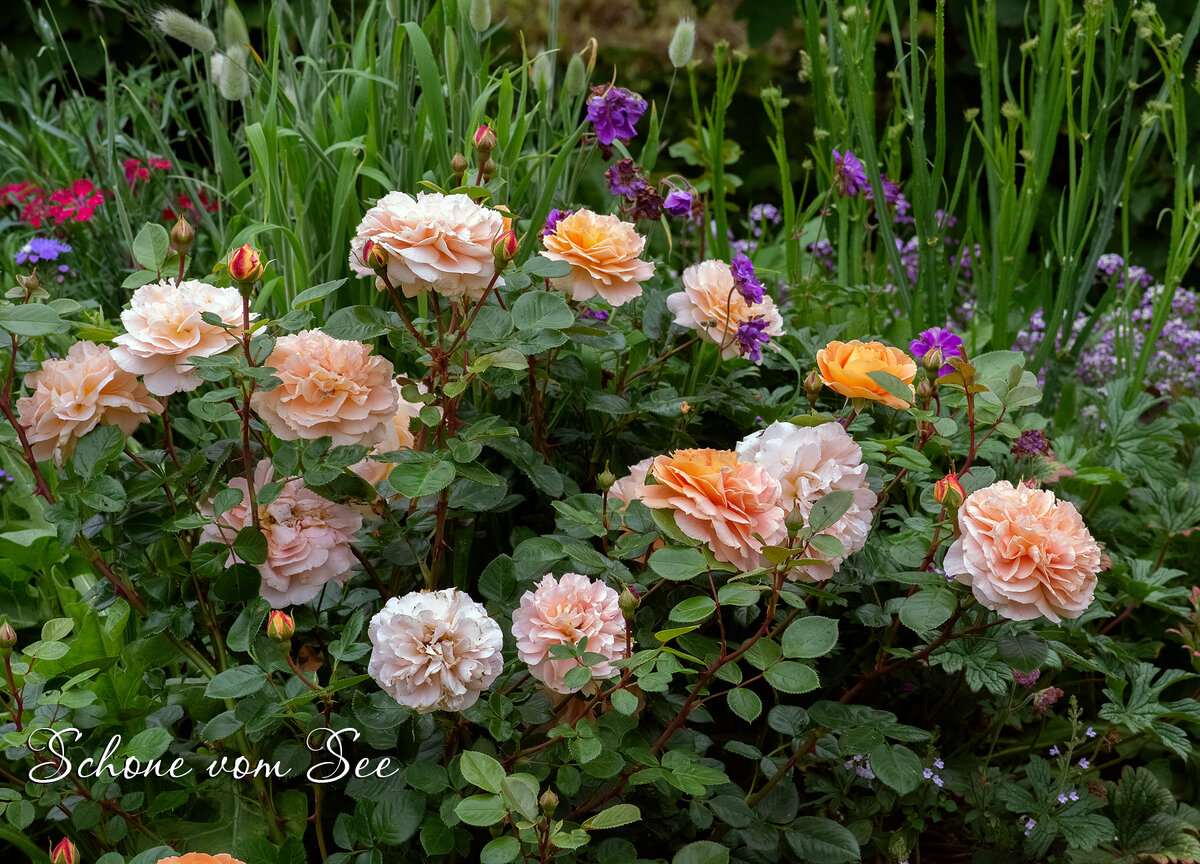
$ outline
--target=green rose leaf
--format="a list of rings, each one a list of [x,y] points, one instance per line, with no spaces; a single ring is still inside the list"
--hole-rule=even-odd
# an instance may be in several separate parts
[[[765,680],[773,687],[784,693],[798,694],[808,692],[819,686],[819,679],[816,672],[810,666],[797,662],[785,660],[767,668],[764,673]]]
[[[499,762],[488,755],[474,751],[465,751],[462,755],[459,766],[467,782],[494,794],[499,794],[501,790],[501,784],[505,776],[505,771]]]
[[[218,674],[209,681],[205,691],[206,696],[217,699],[237,699],[258,692],[267,681],[267,673],[256,666],[244,665],[225,670]]]
[[[838,638],[838,624],[835,620],[819,616],[809,616],[795,621],[785,630],[781,643],[783,655],[790,658],[805,659],[817,658],[826,655],[836,646]]]

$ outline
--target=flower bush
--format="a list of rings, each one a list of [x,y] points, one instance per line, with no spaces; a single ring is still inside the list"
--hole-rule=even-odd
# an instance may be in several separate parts
[[[1,844],[35,861],[56,864],[365,864],[390,860],[714,864],[985,861],[1135,862],[1200,860],[1195,734],[1200,726],[1200,596],[1191,567],[1200,539],[1200,400],[1184,369],[1196,327],[1191,276],[1200,230],[1190,191],[1184,70],[1196,28],[1177,38],[1154,8],[1036,3],[1036,37],[1012,45],[1013,78],[1004,78],[993,6],[968,16],[986,99],[965,121],[955,176],[944,115],[946,20],[902,19],[889,0],[839,10],[801,0],[802,80],[818,131],[805,146],[789,136],[782,89],[760,92],[778,201],[746,201],[733,113],[748,60],[724,42],[697,58],[696,24],[681,23],[667,55],[690,99],[641,93],[636,74],[597,75],[595,45],[530,56],[499,49],[488,3],[441,4],[419,21],[391,3],[354,11],[274,4],[251,29],[231,2],[216,25],[170,9],[153,15],[155,68],[119,70],[99,101],[68,82],[61,111],[11,126],[31,142],[56,125],[55,158],[17,163],[0,194],[7,212],[0,445]],[[1175,172],[1160,282],[1130,263],[1131,206],[1115,207],[1145,172]],[[894,47],[896,116],[878,131],[873,100],[882,45]],[[162,136],[175,122],[192,131],[185,145]]]

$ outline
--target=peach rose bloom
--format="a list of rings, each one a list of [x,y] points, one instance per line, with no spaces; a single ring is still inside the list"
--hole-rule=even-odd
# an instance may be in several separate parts
[[[382,688],[400,704],[424,714],[437,710],[462,711],[472,706],[499,675],[503,667],[503,635],[499,624],[488,615],[484,607],[458,589],[413,592],[402,597],[392,597],[371,620],[367,633],[373,646],[367,671]]]
[[[316,597],[328,582],[344,583],[349,579],[356,560],[351,547],[353,536],[362,526],[362,516],[351,507],[331,502],[308,489],[297,479],[288,481],[274,501],[259,505],[260,526],[267,541],[267,560],[258,567],[262,577],[260,593],[274,609],[301,604]],[[202,529],[201,541],[231,544],[241,529],[253,524],[245,477],[237,477],[228,482],[229,487],[243,491],[243,501]],[[273,479],[273,470],[269,461],[258,464],[255,475],[256,492]],[[213,519],[212,504],[200,508],[206,517]],[[228,561],[230,565],[240,560],[231,552]]]
[[[864,546],[871,527],[877,497],[867,483],[867,466],[863,464],[861,449],[839,423],[831,422],[809,427],[798,426],[787,422],[777,422],[745,438],[737,447],[738,458],[759,464],[780,482],[782,490],[781,504],[787,511],[798,510],[807,522],[814,505],[829,492],[843,490],[853,492],[853,502],[844,514],[822,534],[836,537],[843,545],[845,555],[813,564],[792,568],[788,574],[789,579],[811,582],[826,581],[836,573],[844,559]],[[806,557],[825,559],[823,555],[810,545],[806,551]]]
[[[335,445],[365,444],[373,445],[385,437],[395,418],[399,395],[393,384],[393,366],[386,358],[371,354],[371,346],[356,341],[335,339],[319,330],[308,330],[279,338],[264,365],[275,369],[274,375],[282,382],[272,390],[255,392],[251,400],[251,406],[275,436],[285,440],[310,439],[331,436]]]
[[[735,452],[710,449],[692,449],[654,458],[649,474],[657,483],[642,486],[639,497],[647,507],[673,510],[678,527],[689,536],[706,543],[718,560],[734,564],[744,571],[759,567],[762,545],[775,545],[786,539],[785,510],[780,504],[781,486],[765,469],[755,463],[741,461]]]
[[[366,458],[353,465],[349,469],[373,485],[383,481],[390,473],[395,463],[379,461],[370,457],[414,447],[415,439],[412,430],[412,422],[424,406],[422,403],[410,403],[403,398],[400,382],[393,382],[397,395],[397,409],[391,423],[385,425],[384,435],[372,449]],[[417,387],[424,393],[426,389],[423,383],[417,383]]]
[[[654,461],[654,457],[648,457],[629,467],[629,475],[618,479],[609,490],[609,497],[622,501],[627,506],[634,499],[640,497],[640,491],[646,482],[647,476]]]
[[[857,339],[847,342],[833,341],[817,352],[817,363],[822,381],[836,392],[848,398],[862,398],[880,402],[897,410],[907,409],[910,404],[887,392],[869,376],[870,372],[881,371],[890,373],[911,387],[917,368],[915,362],[902,351],[877,342],[863,343]]]
[[[159,396],[196,389],[201,382],[186,359],[192,356],[208,357],[221,353],[239,344],[242,320],[242,297],[236,288],[215,286],[191,280],[178,284],[168,281],[147,284],[137,289],[131,299],[130,308],[122,311],[121,320],[126,332],[113,340],[118,347],[112,350],[113,357],[122,369],[142,376],[148,391]],[[205,322],[201,316],[208,311],[236,329],[227,329]]]
[[[686,328],[694,330],[704,339],[721,346],[721,357],[727,360],[739,356],[742,347],[736,336],[739,327],[754,318],[764,318],[769,324],[763,332],[775,339],[783,334],[782,318],[773,300],[764,294],[762,303],[748,303],[736,287],[730,264],[721,261],[709,260],[687,267],[682,276],[683,290],[667,296],[667,306],[675,315],[674,322]]]
[[[225,853],[213,855],[202,853],[187,853],[181,856],[161,858],[156,864],[244,864],[242,862]]]
[[[127,436],[150,416],[162,412],[162,405],[150,395],[143,383],[133,374],[120,368],[108,347],[88,341],[73,344],[64,358],[45,360],[40,369],[25,376],[24,385],[33,393],[16,401],[18,420],[23,427],[35,458],[39,461],[51,459],[60,466],[70,457],[79,439],[99,425],[117,425]]]
[[[351,242],[350,267],[359,276],[376,275],[363,261],[363,249],[368,239],[378,244],[389,254],[387,270],[389,281],[409,298],[430,290],[452,299],[480,299],[496,275],[493,246],[498,236],[505,230],[506,220],[502,213],[478,204],[467,195],[421,192],[415,197],[394,190],[383,197],[366,213]],[[384,289],[383,282],[377,278],[377,288]]]
[[[949,549],[942,564],[946,574],[971,587],[978,602],[1011,620],[1028,620],[1042,616],[1058,624],[1061,618],[1078,618],[1091,604],[1102,565],[1100,549],[1073,503],[1057,500],[1052,492],[1001,481],[969,495],[959,509],[958,519],[961,535]]]
[[[558,222],[553,232],[544,237],[545,250],[539,254],[551,260],[564,261],[572,265],[572,271],[566,276],[553,280],[554,287],[564,291],[573,299],[583,301],[598,295],[612,306],[618,307],[641,295],[641,284],[654,275],[654,264],[639,258],[645,246],[645,238],[638,234],[632,225],[612,215],[601,215],[589,210],[582,209]]]
[[[617,674],[610,662],[623,657],[625,642],[625,622],[618,603],[618,592],[600,580],[591,580],[580,574],[566,573],[558,580],[547,574],[533,591],[526,591],[512,615],[512,633],[516,640],[518,657],[530,666],[531,674],[554,692],[568,694],[583,689],[569,687],[565,681],[566,672],[582,664],[577,659],[551,659],[550,648],[556,645],[575,645],[587,636],[586,651],[602,655],[606,659],[591,666],[593,680],[603,680]]]

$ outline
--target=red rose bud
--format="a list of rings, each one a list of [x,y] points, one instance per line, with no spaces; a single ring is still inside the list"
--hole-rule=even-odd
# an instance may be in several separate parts
[[[257,281],[263,276],[265,269],[258,252],[249,245],[245,244],[231,255],[228,266],[229,273],[233,280],[243,285],[250,285]]]
[[[934,490],[934,498],[940,504],[951,510],[957,509],[965,501],[966,494],[956,475],[951,473],[935,483]]]
[[[7,659],[11,654],[17,643],[18,639],[16,632],[9,622],[6,619],[0,627],[0,657]]]
[[[482,124],[476,131],[474,137],[474,145],[480,153],[482,158],[486,159],[489,154],[498,145],[498,140],[495,134],[487,124]]]
[[[386,270],[388,265],[389,255],[387,249],[378,243],[372,240],[368,240],[364,246],[362,252],[362,256],[364,261],[367,266],[376,271]]]
[[[497,238],[493,246],[493,251],[498,269],[503,269],[516,255],[519,250],[519,242],[514,232],[510,229],[501,233]]]
[[[75,864],[78,860],[78,852],[77,848],[69,839],[64,837],[50,852],[50,859],[53,864]]]
[[[180,216],[170,232],[170,238],[172,242],[181,255],[186,253],[193,241],[195,234],[194,229],[184,217]]]
[[[295,624],[292,616],[281,610],[273,610],[269,616],[267,627],[267,634],[273,640],[281,643],[288,642],[295,633]]]

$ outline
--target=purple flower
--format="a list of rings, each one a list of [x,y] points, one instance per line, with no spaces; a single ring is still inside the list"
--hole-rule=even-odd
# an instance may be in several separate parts
[[[610,146],[616,139],[629,140],[636,136],[636,124],[647,109],[647,102],[640,96],[624,88],[605,85],[592,88],[592,94],[587,101],[587,120],[593,124],[598,141],[603,145]]]
[[[554,209],[550,211],[540,235],[544,237],[555,232],[557,225],[561,220],[573,214],[575,211],[568,209],[564,210]]]
[[[1060,793],[1057,797],[1058,802],[1061,804],[1066,804],[1068,801],[1068,797],[1066,793]]]
[[[20,265],[35,264],[41,261],[55,261],[62,254],[72,251],[72,246],[51,238],[33,238],[18,251],[15,256],[16,263]]]
[[[1017,684],[1027,688],[1031,687],[1037,681],[1040,676],[1040,670],[1034,670],[1028,674],[1014,669],[1012,672],[1013,677]]]
[[[1068,798],[1071,801],[1078,801],[1079,797],[1076,791],[1073,790],[1069,793]]]
[[[1026,430],[1014,442],[1011,448],[1011,453],[1019,457],[1024,456],[1032,457],[1037,455],[1052,456],[1053,452],[1049,442],[1040,430]]]
[[[615,196],[623,196],[630,199],[636,198],[640,190],[646,187],[646,182],[641,176],[641,168],[634,163],[632,159],[622,159],[615,163],[604,173],[611,193]]]
[[[643,182],[638,190],[635,199],[635,204],[630,213],[634,220],[643,219],[654,221],[661,219],[663,212],[663,200],[655,187]]]
[[[1086,770],[1090,768],[1090,762],[1085,758],[1081,758],[1078,763],[1078,766],[1082,769]]]
[[[834,184],[841,196],[846,197],[857,196],[863,187],[867,187],[869,182],[862,164],[855,155],[848,151],[843,154],[836,150],[832,151],[834,167]]]
[[[666,213],[674,217],[689,217],[692,213],[695,198],[690,191],[675,189],[668,194],[662,206]]]
[[[761,361],[761,346],[769,343],[770,337],[765,331],[769,326],[769,322],[765,319],[757,316],[741,324],[736,333],[736,338],[740,344],[740,355],[747,358],[756,363]]]
[[[944,360],[948,360],[952,357],[956,357],[966,360],[963,348],[963,340],[951,331],[938,327],[934,327],[921,332],[910,344],[910,352],[919,360],[935,349],[940,351]],[[939,370],[939,376],[949,374],[954,371],[952,365],[945,363]]]
[[[938,758],[933,761],[934,767],[940,770],[945,768],[944,763],[942,759]]]
[[[764,286],[756,279],[752,262],[744,253],[739,253],[734,257],[731,267],[735,283],[746,302],[754,304],[762,302],[763,298]]]
[[[1086,737],[1091,738],[1096,737],[1096,733],[1093,727],[1088,727],[1085,732]]]
[[[607,310],[594,310],[585,306],[579,313],[579,319],[590,319],[602,322],[607,321],[609,314]]]
[[[1054,756],[1058,756],[1060,752],[1058,746],[1054,746],[1049,749],[1049,755]]]
[[[769,222],[773,224],[779,224],[781,217],[778,210],[774,205],[768,204],[757,204],[750,207],[749,212],[749,217],[752,222]]]

